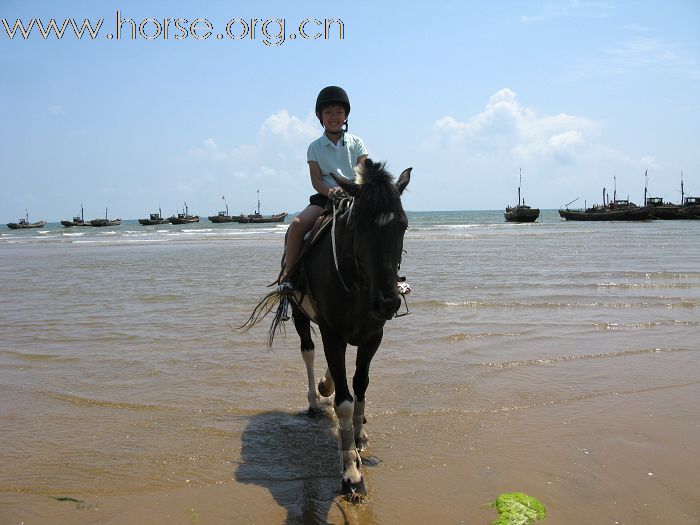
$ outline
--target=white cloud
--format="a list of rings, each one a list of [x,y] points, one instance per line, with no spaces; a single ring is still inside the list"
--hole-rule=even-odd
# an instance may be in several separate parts
[[[660,165],[656,161],[655,157],[646,155],[648,156],[645,156],[640,159],[640,163],[642,166],[646,166],[651,169],[660,169]]]
[[[282,137],[286,140],[295,142],[301,139],[307,142],[314,139],[319,135],[318,122],[315,116],[310,112],[303,121],[297,117],[289,114],[287,110],[281,110],[276,113],[268,117],[263,123],[260,132],[261,136],[272,135]]]
[[[545,22],[563,17],[574,16],[580,16],[588,18],[604,18],[610,15],[613,8],[608,2],[594,1],[570,0],[562,0],[556,1],[550,0],[544,4],[539,12],[533,15],[521,15],[520,20],[524,23],[528,23]]]
[[[447,144],[461,148],[466,153],[481,156],[488,151],[498,152],[498,155],[507,155],[515,160],[526,161],[545,158],[568,164],[572,161],[578,149],[586,144],[586,135],[595,132],[597,125],[588,118],[566,114],[540,116],[534,109],[521,106],[514,91],[505,87],[492,95],[483,111],[465,121],[461,121],[452,116],[442,117],[435,122],[437,137],[431,142]]]
[[[63,106],[59,105],[52,105],[48,107],[49,114],[50,113],[54,115],[60,115],[65,113]]]
[[[592,60],[575,64],[565,76],[564,81],[578,82],[585,80],[608,78],[614,78],[631,74],[636,72],[653,75],[667,75],[671,73],[696,80],[700,78],[700,62],[690,53],[672,43],[650,36],[636,36],[611,47],[601,49],[597,57]],[[642,32],[630,28],[629,31],[637,33]]]
[[[181,181],[178,190],[185,193],[210,191],[212,195],[226,194],[232,209],[247,209],[251,197],[261,188],[263,207],[276,208],[291,210],[303,208],[313,190],[310,183],[306,154],[309,143],[321,134],[321,127],[311,112],[303,119],[282,109],[266,117],[256,131],[252,128],[249,141],[227,146],[223,137],[209,137],[188,150],[184,166],[189,178]]]

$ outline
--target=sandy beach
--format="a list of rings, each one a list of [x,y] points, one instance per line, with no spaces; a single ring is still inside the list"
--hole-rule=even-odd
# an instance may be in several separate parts
[[[491,523],[497,512],[482,506],[503,492],[524,491],[546,505],[549,524],[700,524],[700,422],[696,405],[700,390],[697,336],[700,323],[700,251],[696,242],[700,223],[669,223],[576,225],[561,222],[551,212],[533,225],[503,225],[495,212],[454,212],[450,214],[413,214],[403,267],[415,289],[409,300],[411,315],[390,322],[371,371],[367,411],[370,446],[362,456],[369,495],[361,505],[351,505],[338,496],[340,487],[336,424],[332,410],[316,420],[306,417],[306,379],[293,328],[269,352],[265,347],[266,325],[244,334],[230,327],[242,322],[265,290],[278,264],[282,231],[242,229],[238,233],[210,227],[189,234],[175,228],[141,238],[126,224],[113,235],[70,240],[57,229],[42,241],[36,233],[0,238],[0,392],[1,522],[10,524],[169,523]],[[319,377],[325,369],[319,353],[315,367]]]

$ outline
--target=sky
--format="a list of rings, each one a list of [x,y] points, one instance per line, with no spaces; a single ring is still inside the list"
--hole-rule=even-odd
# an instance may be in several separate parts
[[[161,208],[165,217],[182,209],[186,201],[190,212],[206,216],[224,208],[223,196],[232,214],[253,212],[259,189],[262,213],[300,212],[313,192],[306,161],[307,145],[323,132],[313,110],[318,91],[326,85],[344,86],[351,100],[349,131],[361,137],[374,161],[385,161],[393,174],[414,167],[403,206],[410,211],[501,209],[516,202],[519,172],[526,204],[554,209],[578,198],[572,207],[600,202],[603,187],[641,205],[647,172],[649,193],[678,203],[682,171],[686,195],[700,195],[700,2],[696,0],[634,1],[550,1],[308,2],[76,1],[3,0],[0,4],[0,223],[14,221],[28,213],[31,220],[57,221],[78,214],[82,203],[87,219],[103,216],[137,219]],[[36,22],[26,39],[15,26],[18,18],[26,28],[34,18],[44,25],[103,21],[95,37],[76,37],[70,24],[60,39],[53,33],[43,39]],[[333,20],[325,36],[323,20]],[[117,15],[123,23],[116,39]]]

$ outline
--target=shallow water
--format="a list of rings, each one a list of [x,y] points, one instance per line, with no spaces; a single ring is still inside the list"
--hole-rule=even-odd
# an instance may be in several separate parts
[[[700,245],[700,222],[565,223],[550,211],[536,224],[509,225],[495,212],[411,213],[402,268],[415,290],[409,299],[411,315],[388,322],[383,343],[372,365],[367,410],[371,443],[364,456],[369,498],[356,507],[340,501],[336,431],[332,411],[320,419],[306,418],[306,377],[293,328],[268,352],[265,347],[267,323],[245,334],[237,331],[277,273],[285,226],[198,225],[69,230],[50,224],[45,231],[0,231],[0,458],[0,521],[10,523],[180,523],[211,522],[490,523],[496,513],[480,506],[503,492],[522,491],[540,499],[549,509],[548,523],[700,523],[700,423],[696,402],[700,393]],[[319,377],[325,368],[319,351],[315,368]]]

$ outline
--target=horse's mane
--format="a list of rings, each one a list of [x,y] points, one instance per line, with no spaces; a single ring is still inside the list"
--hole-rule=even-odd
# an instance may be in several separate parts
[[[394,178],[388,171],[384,162],[375,163],[366,158],[364,164],[358,172],[356,181],[361,187],[360,195],[354,202],[354,221],[356,225],[372,222],[378,215],[392,212],[397,213],[403,210],[401,203],[400,194],[394,183]]]

